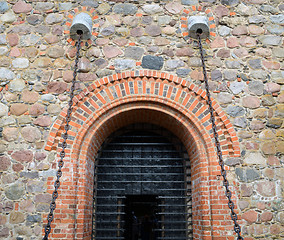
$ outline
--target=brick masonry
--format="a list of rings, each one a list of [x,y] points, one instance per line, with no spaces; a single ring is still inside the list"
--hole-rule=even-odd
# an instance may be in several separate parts
[[[0,128],[1,132],[0,149],[0,180],[1,192],[0,215],[0,239],[41,239],[52,191],[63,127],[75,55],[74,41],[68,36],[70,25],[75,15],[81,12],[88,12],[94,21],[93,38],[82,45],[79,75],[67,151],[51,239],[90,239],[91,225],[93,172],[94,156],[107,136],[122,126],[140,121],[157,124],[175,133],[187,148],[191,163],[193,184],[193,205],[194,239],[234,239],[232,226],[217,163],[209,120],[201,66],[196,42],[188,38],[186,31],[187,17],[194,15],[206,15],[210,22],[210,37],[204,41],[210,88],[212,93],[219,135],[237,210],[245,239],[282,239],[284,235],[283,190],[283,155],[284,151],[283,118],[284,114],[283,71],[283,3],[277,0],[269,1],[264,0],[242,1],[237,0],[199,1],[192,0],[164,1],[95,1],[91,0],[73,1],[0,1]]]

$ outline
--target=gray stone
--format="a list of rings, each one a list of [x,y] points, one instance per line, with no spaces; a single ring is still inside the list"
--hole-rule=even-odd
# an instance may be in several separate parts
[[[145,13],[152,15],[163,11],[163,9],[159,6],[161,5],[155,4],[145,4],[147,5],[143,5],[142,8]]]
[[[243,81],[235,81],[231,83],[229,87],[232,92],[234,93],[232,94],[237,94],[241,93],[244,89],[246,85]]]
[[[270,35],[266,35],[264,36],[260,36],[259,39],[263,45],[269,45],[276,46],[280,45],[282,41],[282,37],[278,36]]]
[[[241,159],[237,157],[231,157],[225,160],[225,164],[229,166],[235,166],[241,163]]]
[[[42,193],[46,188],[45,183],[41,181],[37,180],[29,180],[27,184],[27,191],[31,193]]]
[[[191,70],[189,69],[184,68],[180,68],[176,70],[176,74],[180,77],[185,77],[189,75],[187,74],[189,74]]]
[[[280,58],[284,58],[284,48],[273,48],[272,50],[272,54],[276,57]]]
[[[2,24],[0,24],[0,33],[3,33],[6,29],[6,27]]]
[[[0,117],[7,116],[8,114],[8,110],[9,110],[8,106],[2,103],[0,103]]]
[[[260,178],[260,174],[259,171],[252,168],[236,168],[236,170],[235,171],[238,177],[241,181],[247,182],[251,182],[256,180]]]
[[[4,116],[4,117],[2,116],[0,120],[0,127],[4,127],[5,126],[16,124],[16,119],[14,117],[10,116]]]
[[[162,26],[167,25],[170,23],[171,19],[171,17],[167,15],[163,16],[158,16],[157,21],[158,19],[158,24]]]
[[[23,125],[29,124],[32,123],[32,118],[31,120],[30,116],[26,115],[23,115],[19,116],[17,120],[18,120],[18,124]]]
[[[250,81],[248,85],[249,91],[255,94],[260,96],[261,95],[263,94],[264,86],[263,82],[261,81]]]
[[[36,46],[39,41],[40,41],[40,37],[34,34],[27,34],[29,35],[24,35],[20,37],[20,45],[21,47]]]
[[[226,109],[226,111],[230,116],[235,117],[244,116],[245,114],[245,109],[243,107],[234,105],[229,105]]]
[[[202,65],[201,59],[198,57],[191,57],[190,59],[189,57],[188,65],[192,67],[201,67]]]
[[[220,70],[214,69],[211,73],[211,80],[222,80],[222,74]]]
[[[118,14],[127,15],[133,15],[137,12],[138,8],[133,4],[127,3],[120,3],[122,4],[117,4],[113,7],[113,11]]]
[[[112,71],[108,69],[99,69],[96,73],[99,78],[101,78],[105,76],[111,75],[112,73]]]
[[[7,44],[6,35],[5,34],[1,34],[0,37],[0,45],[4,45]]]
[[[17,20],[17,18],[13,11],[11,10],[9,10],[1,16],[0,17],[0,22],[2,21],[4,23],[12,23]]]
[[[22,177],[32,179],[38,178],[39,174],[38,176],[38,172],[22,172],[24,171],[20,172],[20,177]]]
[[[226,93],[220,93],[217,95],[217,99],[221,104],[225,104],[233,102],[232,101],[232,94]]]
[[[58,13],[50,13],[50,15],[49,13],[45,19],[45,23],[49,25],[50,25],[62,22],[63,18],[63,15]]]
[[[46,177],[44,178],[51,177],[55,177],[56,175],[56,170],[49,170],[45,171],[40,171],[39,174],[40,177]]]
[[[236,117],[233,122],[234,126],[242,128],[246,128],[247,126],[247,121],[245,117]]]
[[[48,2],[38,2],[35,7],[37,10],[42,11],[46,11],[50,10],[54,8],[54,3]]]
[[[10,50],[6,47],[0,47],[0,56],[6,55],[9,51]]]
[[[263,5],[260,7],[260,11],[265,12],[267,12],[271,14],[275,14],[278,13],[278,10],[272,6],[270,5]]]
[[[249,23],[251,23],[258,24],[267,22],[267,20],[264,16],[260,15],[255,15],[250,17],[249,18]]]
[[[162,57],[158,56],[147,55],[143,57],[142,62],[142,68],[151,69],[160,70],[163,66],[164,61]]]
[[[266,28],[271,34],[281,35],[284,31],[284,27],[279,25],[271,24],[272,25],[267,25]]]
[[[147,45],[151,43],[152,41],[153,40],[149,37],[147,36],[143,36],[139,38],[138,41],[140,43],[144,45]]]
[[[47,109],[48,113],[53,114],[59,114],[61,111],[62,110],[60,105],[58,104],[51,104],[47,106]]]
[[[97,8],[99,5],[97,1],[91,0],[85,0],[81,2],[81,5],[84,6],[89,6],[95,8]]]
[[[198,0],[181,0],[181,3],[184,5],[190,6],[193,5],[198,5],[199,1],[198,3]]]
[[[248,164],[261,165],[265,165],[266,163],[266,159],[260,154],[262,153],[255,152],[251,152],[253,153],[249,153],[246,157],[245,156],[244,163]]]
[[[7,2],[8,1],[0,1],[0,14],[2,14],[6,12],[8,9],[9,11],[9,6]]]
[[[16,183],[9,185],[5,190],[5,194],[8,199],[13,200],[17,200],[21,198],[24,194],[25,190],[25,187],[23,183]]]
[[[227,80],[232,81],[237,79],[237,72],[235,71],[230,70],[226,70],[225,72],[224,70],[224,79]]]
[[[12,65],[14,68],[25,69],[23,68],[28,68],[29,66],[29,60],[26,58],[16,58],[16,59],[12,61]]]
[[[109,36],[113,34],[114,34],[115,30],[115,27],[111,25],[112,26],[109,26],[105,28],[102,29],[101,34],[104,36]]]
[[[35,32],[39,33],[37,34],[45,35],[49,33],[50,31],[50,30],[49,26],[46,26],[40,25],[35,27]],[[55,35],[47,35],[45,38],[48,43],[54,43],[59,41],[58,37]]]
[[[114,63],[115,69],[120,70],[122,70],[131,69],[135,67],[135,61],[131,59],[115,59]]]
[[[280,15],[272,15],[269,17],[272,23],[283,25],[284,23],[284,15],[282,14],[278,14]]]
[[[227,68],[232,69],[239,69],[241,66],[240,62],[237,60],[226,60],[225,63],[227,67]]]
[[[28,223],[40,223],[41,221],[41,215],[39,214],[37,215],[28,215],[26,219]]]
[[[59,10],[62,11],[67,11],[71,9],[72,7],[72,3],[67,3],[69,2],[65,3],[59,3]]]
[[[109,12],[109,11],[111,8],[111,6],[107,3],[102,3],[98,6],[97,11],[100,15],[104,15]]]
[[[9,33],[17,33],[21,35],[26,34],[30,34],[31,32],[31,27],[28,25],[18,24],[20,25],[15,25],[15,26],[9,29]]]
[[[251,68],[254,69],[261,69],[262,67],[261,63],[261,59],[250,59],[248,62]]]
[[[267,73],[266,71],[260,70],[254,70],[256,71],[251,71],[251,77],[255,79],[258,79],[263,80],[267,79],[268,74]]]
[[[168,70],[174,70],[180,67],[183,67],[185,65],[183,61],[179,60],[169,60],[165,62],[165,68]]]
[[[221,0],[221,3],[224,5],[233,6],[238,4],[239,2],[239,0]]]
[[[140,60],[142,56],[144,53],[144,49],[139,47],[127,47],[125,51],[125,57],[127,58],[131,58],[136,60]]]
[[[146,25],[150,25],[153,21],[153,17],[151,16],[142,16],[141,23],[141,24]]]
[[[232,29],[226,26],[220,26],[218,30],[221,37],[222,36],[225,37],[223,36],[228,36],[231,32]]]
[[[41,100],[43,101],[52,102],[55,100],[53,95],[51,94],[45,94],[41,96]]]
[[[36,212],[49,212],[50,204],[42,203],[38,204],[36,206]]]
[[[26,82],[20,79],[16,79],[12,81],[11,81],[9,85],[9,89],[12,91],[16,91],[20,92],[26,87],[25,83]]]
[[[43,20],[42,16],[38,15],[31,15],[26,18],[28,23],[35,26],[36,25],[37,25],[43,22]]]

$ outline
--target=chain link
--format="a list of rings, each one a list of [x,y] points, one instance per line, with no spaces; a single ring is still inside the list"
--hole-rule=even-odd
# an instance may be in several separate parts
[[[208,83],[207,74],[203,52],[203,48],[202,46],[200,34],[198,34],[198,42],[200,53],[202,63],[204,78],[205,86],[207,97],[207,102],[209,109],[211,117],[212,128],[215,141],[215,144],[217,152],[220,168],[221,166],[221,174],[223,178],[223,184],[225,188],[225,194],[228,199],[228,206],[231,211],[231,219],[233,220],[234,224],[234,230],[235,232],[238,236],[237,240],[243,240],[243,238],[241,235],[241,228],[237,221],[237,215],[234,210],[234,204],[232,200],[231,201],[232,194],[229,188],[229,181],[227,180],[227,176],[226,171],[224,167],[224,162],[221,149],[216,126],[214,112],[210,95],[209,87]]]
[[[43,240],[48,240],[48,237],[51,231],[51,224],[53,220],[54,216],[54,212],[56,208],[56,204],[55,202],[58,197],[58,190],[60,186],[60,178],[62,175],[62,167],[64,166],[64,162],[63,160],[66,154],[65,155],[65,150],[67,147],[68,131],[70,127],[69,122],[70,124],[71,118],[72,108],[76,79],[78,71],[78,67],[79,59],[81,44],[82,35],[79,35],[79,38],[76,44],[77,46],[77,50],[74,69],[72,83],[70,90],[67,114],[66,116],[65,123],[66,121],[65,128],[64,126],[65,131],[63,135],[62,149],[60,153],[60,159],[58,163],[58,169],[56,175],[56,179],[54,183],[54,190],[52,194],[52,200],[50,206],[50,211],[47,217],[48,222],[45,228],[45,234]]]

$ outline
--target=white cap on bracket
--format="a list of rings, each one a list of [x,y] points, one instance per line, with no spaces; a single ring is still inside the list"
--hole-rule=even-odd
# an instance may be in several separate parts
[[[87,40],[91,38],[92,34],[92,20],[91,16],[86,13],[81,13],[77,15],[76,15],[72,23],[70,30],[70,37],[74,40],[78,40],[79,37],[78,34],[82,34],[82,40]]]
[[[200,37],[203,39],[208,37],[210,32],[208,24],[208,20],[206,16],[192,16],[188,18],[188,26],[189,36],[196,39],[198,38],[198,34],[200,34]]]

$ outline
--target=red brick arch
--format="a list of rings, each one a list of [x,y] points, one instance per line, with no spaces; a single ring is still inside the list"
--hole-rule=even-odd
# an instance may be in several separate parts
[[[207,108],[205,91],[193,84],[183,79],[170,74],[156,71],[142,70],[140,71],[130,71],[103,78],[95,82],[75,97],[74,106],[72,115],[70,135],[64,167],[61,187],[54,222],[54,230],[52,234],[52,239],[90,239],[91,225],[94,172],[94,159],[104,140],[117,129],[130,124],[140,122],[150,123],[159,125],[174,133],[184,144],[189,155],[192,172],[194,239],[212,239],[213,235],[219,239],[231,239],[232,226],[226,204],[226,200],[222,186],[218,177],[219,173],[210,122],[210,117]],[[221,141],[224,157],[239,157],[240,151],[238,140],[232,125],[219,105],[213,99],[213,106],[216,113],[216,122],[218,126],[218,133]],[[64,125],[65,109],[54,123],[45,150],[55,150],[59,153],[58,143],[60,142]],[[53,178],[48,178],[48,188],[51,193],[53,189]]]

